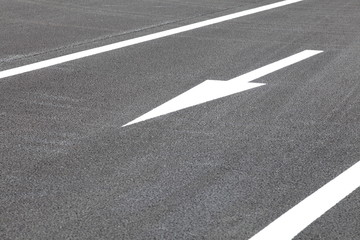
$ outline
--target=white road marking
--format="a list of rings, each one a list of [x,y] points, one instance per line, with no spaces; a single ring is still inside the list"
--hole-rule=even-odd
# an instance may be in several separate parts
[[[291,4],[303,1],[304,0],[287,0],[279,2],[247,10],[219,17],[184,26],[139,37],[95,48],[67,55],[62,56],[15,68],[6,70],[0,72],[0,79],[24,73],[48,67],[67,62],[87,57],[106,52],[131,46],[137,44],[161,38],[180,33],[211,25],[234,19],[253,14],[277,8]]]
[[[360,187],[360,161],[347,170],[305,199],[273,222],[264,229],[251,238],[250,240],[266,240],[270,239],[283,240],[288,240],[292,239],[313,222],[347,196]]]
[[[323,51],[310,50],[306,50],[286,58],[260,68],[243,75],[227,81],[212,80],[208,80],[198,85],[184,93],[176,97],[134,120],[122,126],[123,127],[173,112],[190,107],[227,96],[253,88],[261,86],[266,84],[260,83],[249,83],[249,82],[288,66],[321,53]]]

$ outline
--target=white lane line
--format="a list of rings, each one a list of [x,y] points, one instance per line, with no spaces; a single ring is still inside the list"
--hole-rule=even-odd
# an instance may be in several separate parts
[[[247,10],[219,17],[184,26],[139,37],[95,48],[78,52],[71,54],[62,56],[15,68],[6,70],[0,72],[0,79],[24,73],[48,67],[67,62],[83,58],[102,53],[122,48],[141,43],[188,31],[207,26],[238,18],[249,15],[273,9],[299,2],[304,0],[286,0],[279,2]]]
[[[306,50],[262,67],[240,76],[227,81],[215,80],[208,80],[198,85],[178,96],[161,105],[147,113],[124,125],[123,127],[160,116],[187,108],[194,106],[217,99],[221,98],[264,85],[263,83],[251,83],[249,82],[299,62],[323,52],[324,51],[312,50]]]
[[[267,240],[271,239],[282,240],[288,240],[292,239],[313,222],[334,206],[339,202],[350,194],[360,186],[360,161],[331,181],[281,216],[265,228],[251,238],[249,240]]]

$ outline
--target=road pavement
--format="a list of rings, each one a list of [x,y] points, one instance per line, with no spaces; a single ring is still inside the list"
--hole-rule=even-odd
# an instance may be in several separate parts
[[[360,161],[360,3],[356,0],[305,0],[291,4],[87,57],[0,79],[0,239],[249,239],[332,180]],[[0,72],[34,63],[192,24],[279,2],[275,0],[173,0],[169,1],[121,0],[85,1],[3,0],[0,9]],[[320,53],[252,80],[251,83],[259,86],[224,97],[129,125],[124,125],[208,80],[228,81],[306,50],[316,50]],[[360,239],[360,189],[356,189],[303,229],[294,239]],[[294,217],[288,226],[296,226],[300,220]],[[315,210],[322,202],[312,205]]]

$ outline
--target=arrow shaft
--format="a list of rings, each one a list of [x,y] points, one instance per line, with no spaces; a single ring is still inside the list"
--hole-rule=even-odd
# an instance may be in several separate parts
[[[239,81],[248,82],[252,81],[269,74],[299,62],[318,54],[323,52],[324,51],[312,50],[306,50],[301,52],[283,59],[267,65],[247,73],[238,77],[232,79],[227,82],[237,82]]]

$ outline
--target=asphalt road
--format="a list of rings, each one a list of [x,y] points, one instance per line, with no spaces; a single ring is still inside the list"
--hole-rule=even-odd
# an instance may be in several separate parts
[[[356,0],[305,0],[300,2],[120,49],[9,77],[0,80],[0,239],[249,239],[286,212],[360,160],[360,2]],[[277,0],[101,0],[51,0],[0,0],[0,71],[173,28],[269,4]],[[307,49],[320,50],[324,52],[255,80],[266,85],[128,126],[123,125],[207,80],[229,80]],[[357,189],[298,234],[294,239],[360,239],[360,189]]]

